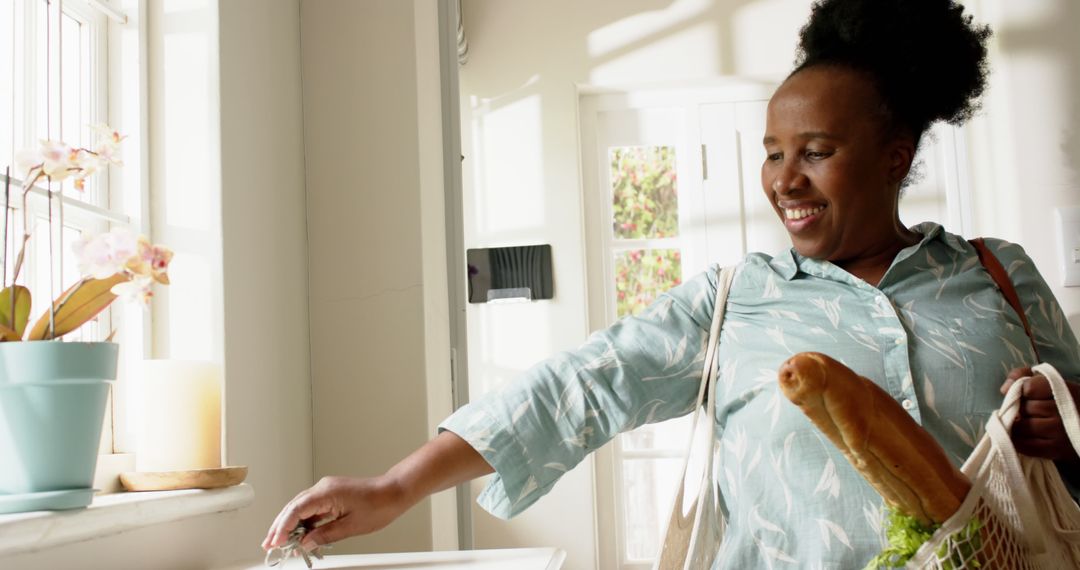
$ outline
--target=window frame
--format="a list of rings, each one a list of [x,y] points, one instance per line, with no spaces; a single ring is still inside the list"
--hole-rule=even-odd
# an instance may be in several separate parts
[[[63,228],[95,233],[126,226],[136,233],[149,234],[147,208],[149,193],[145,177],[145,152],[141,144],[145,127],[145,64],[146,36],[142,16],[145,12],[145,0],[120,0],[123,9],[137,17],[130,19],[107,3],[90,0],[65,0],[42,5],[52,26],[49,30],[49,93],[42,95],[42,48],[44,40],[40,33],[43,11],[36,7],[41,0],[15,0],[12,5],[13,24],[13,87],[12,111],[13,115],[11,154],[5,162],[12,162],[16,151],[37,146],[42,112],[52,112],[48,139],[67,141],[76,146],[90,145],[94,137],[89,125],[103,122],[126,134],[133,133],[122,147],[122,156],[129,170],[135,165],[133,178],[111,166],[88,179],[86,197],[75,193],[67,181],[62,192],[54,192],[51,208],[54,219],[54,263],[70,265],[71,252],[63,250]],[[117,381],[111,393],[99,452],[104,455],[126,454],[133,450],[134,436],[127,412],[128,377],[136,362],[146,357],[151,343],[150,313],[138,307],[115,303],[99,317],[98,341],[115,331],[114,341],[122,345]],[[60,89],[69,87],[61,82],[62,28],[56,24],[69,18],[87,27],[80,56],[80,82],[86,82],[77,98],[82,109],[78,136],[64,131]],[[32,224],[36,217],[47,218],[49,213],[48,187],[40,182],[29,192],[26,215]],[[20,280],[42,287],[32,279],[43,263],[32,251],[36,240],[49,237],[46,229],[32,239]],[[12,168],[12,216],[21,218],[20,177]],[[124,33],[137,33],[139,53],[125,58],[119,38]],[[138,110],[134,117],[121,111],[121,101],[138,101]],[[9,231],[9,253],[17,250],[20,237]],[[31,318],[36,318],[47,304],[36,297]],[[55,298],[63,286],[58,282],[49,296]],[[127,469],[134,460],[118,463]],[[62,207],[63,225],[56,220]],[[54,267],[54,276],[60,277],[59,267]]]

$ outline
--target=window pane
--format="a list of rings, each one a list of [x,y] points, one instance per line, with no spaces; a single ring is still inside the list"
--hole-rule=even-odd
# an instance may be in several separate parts
[[[91,121],[90,106],[89,74],[85,68],[89,63],[85,25],[65,13],[62,19],[62,46],[58,46],[62,55],[60,75],[62,79],[61,90],[62,140],[73,147],[89,147],[91,143],[88,125]],[[96,175],[86,180],[84,191],[76,191],[73,178],[63,182],[63,192],[65,196],[81,201],[95,203]]]
[[[43,217],[31,218],[32,236],[27,246],[26,257],[22,271],[26,278],[27,284],[30,290],[32,305],[30,317],[31,326],[47,310],[52,299],[55,299],[55,283],[52,290],[50,289],[49,250],[49,243],[48,220]],[[21,247],[21,240],[17,245]]]
[[[628,560],[652,560],[657,552],[660,536],[669,514],[664,512],[671,504],[680,473],[681,459],[664,459],[644,459],[624,460],[622,464],[622,501],[625,508],[624,533],[624,554]]]
[[[82,126],[85,122],[83,113],[81,70],[81,23],[65,14],[62,19],[61,74],[62,82],[61,89],[62,119],[61,123],[63,131],[62,136],[63,140],[73,146],[83,146],[82,133]]]
[[[681,257],[679,249],[653,249],[649,250],[633,250],[615,253],[617,317],[637,314],[651,303],[660,294],[681,283]]]
[[[676,185],[675,152],[672,146],[634,147],[616,147],[609,150],[611,165],[611,187],[613,192],[614,234],[617,239],[643,239],[673,237],[678,236],[678,209]]]
[[[39,318],[47,312],[52,302],[59,298],[61,294],[78,281],[79,277],[76,259],[71,248],[81,234],[80,230],[70,227],[64,227],[62,244],[58,232],[54,235],[54,241],[50,245],[48,218],[38,216],[27,252],[27,263],[24,269],[28,278],[32,304],[30,319],[30,327]],[[64,336],[66,341],[85,341],[100,340],[102,314],[78,329]],[[16,248],[22,243],[17,240]]]
[[[5,237],[6,241],[5,256],[4,255],[5,267],[2,275],[4,284],[9,284],[9,280],[13,275],[16,260],[21,243],[22,231],[22,213],[13,209],[8,211],[7,220],[7,233]],[[19,283],[26,282],[25,273],[23,273]]]
[[[0,38],[4,38],[0,43],[0,170],[13,164],[13,151],[15,127],[14,120],[14,87],[16,83],[14,75],[14,54],[13,50],[14,26],[14,3],[0,3]],[[12,168],[12,176],[21,176]]]
[[[51,25],[51,14],[50,5],[45,2],[33,2],[35,14],[35,34],[33,38],[35,54],[34,67],[28,71],[36,80],[36,88],[33,92],[36,96],[27,101],[28,108],[35,108],[35,136],[31,137],[32,144],[36,145],[39,140],[53,138],[49,127],[56,128],[57,124],[51,124],[49,112],[53,106],[55,91],[50,84],[54,79],[50,76],[55,73],[57,58],[57,54],[49,48],[49,32]]]
[[[690,438],[693,415],[692,413],[681,417],[654,424],[645,425],[621,435],[621,444],[624,450],[655,450],[674,451],[683,453]]]

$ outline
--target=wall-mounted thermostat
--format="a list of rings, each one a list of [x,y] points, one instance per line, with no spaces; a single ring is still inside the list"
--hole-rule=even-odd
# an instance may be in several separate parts
[[[468,299],[470,303],[505,302],[525,302],[533,300],[553,298],[552,256],[550,245],[532,245],[527,246],[475,249],[467,250]]]

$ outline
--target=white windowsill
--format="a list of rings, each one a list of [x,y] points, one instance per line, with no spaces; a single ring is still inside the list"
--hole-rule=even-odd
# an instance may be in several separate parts
[[[124,493],[97,496],[89,508],[66,511],[45,511],[0,515],[0,557],[36,551],[69,543],[89,540],[155,524],[175,521],[199,515],[236,510],[253,503],[254,491],[249,484],[239,485],[222,489]]]

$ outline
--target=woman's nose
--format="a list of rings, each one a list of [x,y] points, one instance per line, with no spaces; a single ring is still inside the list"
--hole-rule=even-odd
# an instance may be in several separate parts
[[[772,180],[770,189],[777,194],[789,194],[793,192],[807,188],[809,180],[803,173],[799,172],[793,168],[786,167],[779,170]]]

